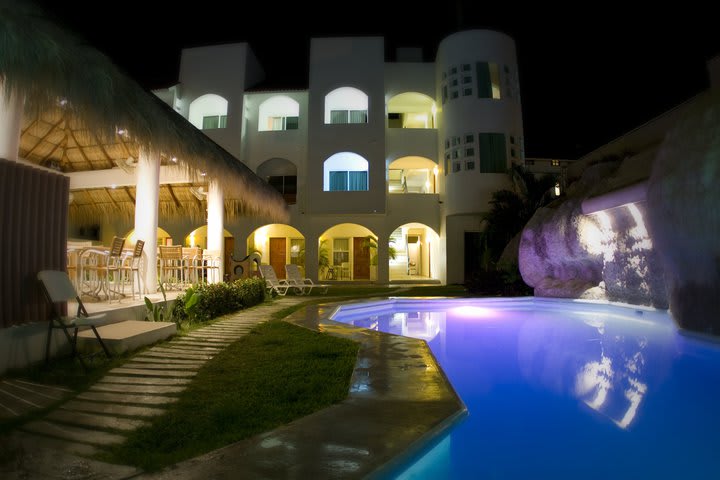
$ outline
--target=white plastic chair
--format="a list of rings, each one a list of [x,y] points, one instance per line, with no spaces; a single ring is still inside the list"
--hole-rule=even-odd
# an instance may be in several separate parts
[[[266,264],[265,265],[261,264],[260,266],[260,272],[262,276],[266,282],[266,287],[269,292],[275,291],[278,295],[282,296],[286,295],[287,291],[291,286],[286,280],[282,280],[278,279],[272,265]]]
[[[303,277],[298,266],[294,264],[286,264],[285,267],[287,279],[287,283],[297,288],[300,287],[300,294],[309,294],[313,288],[317,288],[322,291],[323,294],[327,293],[329,285],[323,284],[315,284],[312,279]]]

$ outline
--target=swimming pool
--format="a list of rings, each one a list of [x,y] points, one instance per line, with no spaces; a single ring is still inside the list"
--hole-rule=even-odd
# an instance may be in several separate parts
[[[425,452],[389,476],[399,478],[565,479],[720,478],[720,343],[679,332],[666,312],[587,302],[529,299],[401,299],[341,306],[332,320],[375,330],[425,339],[469,413],[445,435],[430,442]]]

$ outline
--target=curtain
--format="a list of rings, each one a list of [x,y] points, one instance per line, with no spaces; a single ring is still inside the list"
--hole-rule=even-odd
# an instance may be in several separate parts
[[[348,110],[332,110],[331,115],[330,124],[348,124]]]
[[[0,329],[13,325],[46,320],[47,305],[37,281],[37,273],[44,269],[61,270],[66,269],[67,225],[69,186],[69,177],[5,160],[0,158],[0,224],[3,228],[3,233],[0,237],[0,249],[5,255],[0,273],[0,289],[2,297],[0,304]]]
[[[330,171],[329,174],[329,191],[348,191],[348,171]]]
[[[368,191],[368,171],[350,171],[349,174],[349,191]]]
[[[480,167],[481,173],[504,173],[507,169],[507,159],[505,137],[504,133],[479,133]]]
[[[367,123],[367,110],[349,110],[350,118],[349,124],[350,123],[356,124],[361,123]]]
[[[478,98],[493,98],[489,64],[486,62],[477,62],[476,65],[477,76],[478,94]]]

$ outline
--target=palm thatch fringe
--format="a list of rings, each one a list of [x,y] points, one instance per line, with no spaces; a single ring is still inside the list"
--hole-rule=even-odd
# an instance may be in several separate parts
[[[118,69],[104,54],[89,46],[76,36],[56,26],[41,9],[27,0],[0,0],[0,81],[6,93],[20,92],[25,96],[25,114],[39,116],[44,111],[62,106],[68,115],[102,141],[108,142],[116,137],[120,130],[141,148],[175,157],[190,171],[199,170],[220,183],[228,196],[238,197],[232,211],[262,216],[275,221],[288,221],[288,211],[282,196],[239,161],[216,144],[181,116]]]

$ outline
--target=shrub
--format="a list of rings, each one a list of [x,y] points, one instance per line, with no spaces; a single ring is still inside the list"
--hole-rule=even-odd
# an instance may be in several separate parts
[[[229,283],[207,284],[197,285],[186,290],[184,294],[177,297],[173,311],[173,315],[178,323],[187,320],[205,322],[219,316],[262,303],[265,299],[265,281],[261,278],[254,278],[250,279],[242,279]]]

